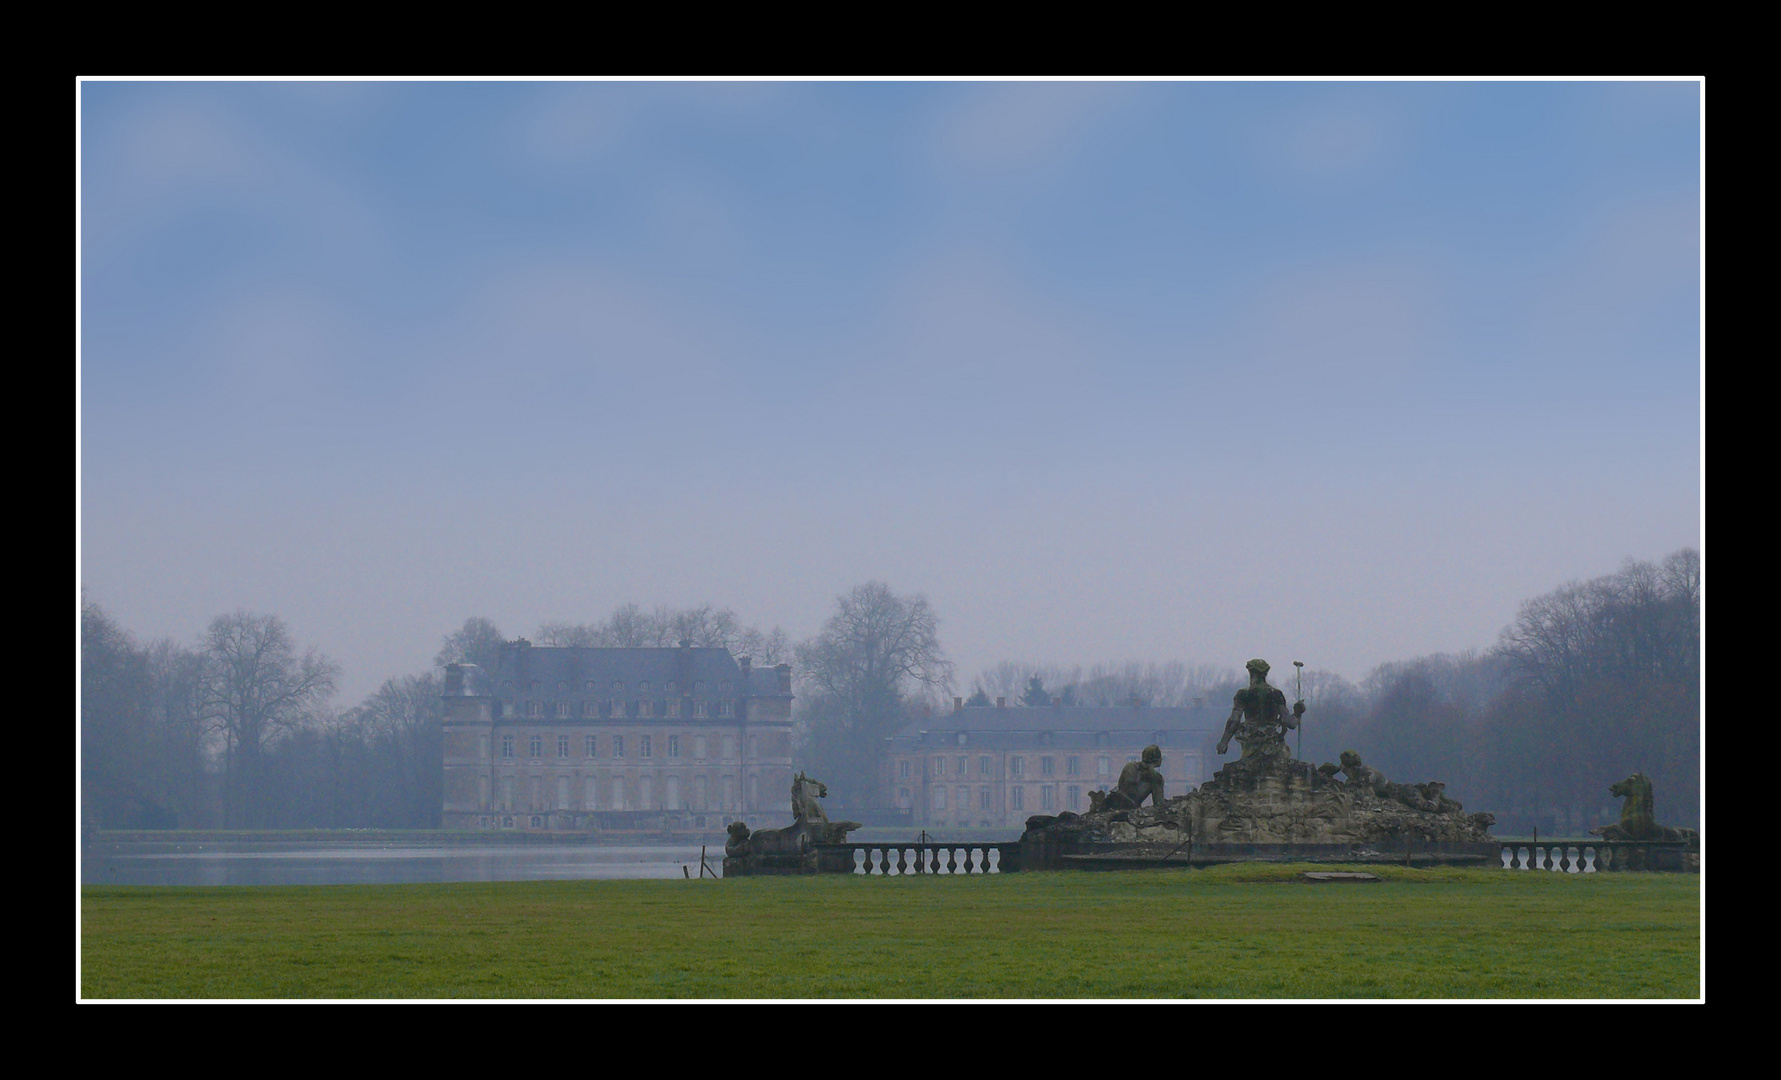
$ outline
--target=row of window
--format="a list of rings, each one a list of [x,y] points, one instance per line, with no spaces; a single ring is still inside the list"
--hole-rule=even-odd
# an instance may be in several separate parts
[[[962,811],[971,809],[971,788],[961,786],[952,791],[952,806],[948,805],[949,789],[940,786],[930,789],[930,810],[945,811],[950,808]],[[1070,784],[1062,790],[1066,809],[1079,810],[1083,807],[1082,787]],[[1013,811],[1025,811],[1025,787],[1013,786],[1008,789],[1008,810]],[[993,788],[979,786],[976,790],[977,810],[995,811]],[[1040,786],[1039,791],[1039,809],[1056,809],[1057,789],[1052,786]],[[910,788],[899,788],[899,805],[909,806],[911,798]]]
[[[634,749],[636,758],[650,758],[655,756],[656,736],[646,734],[629,737],[623,734],[602,735],[589,734],[582,737],[582,756],[586,758],[626,758],[628,748]],[[545,757],[546,739],[541,735],[535,734],[527,737],[526,746],[529,758],[536,760]],[[695,735],[691,740],[692,758],[699,759],[709,758],[710,742],[705,735]],[[665,755],[670,758],[682,758],[683,739],[680,734],[665,735]],[[517,736],[503,733],[500,737],[501,759],[512,760],[516,756]],[[571,736],[559,734],[555,739],[555,756],[559,759],[571,758]],[[723,736],[720,741],[721,758],[736,758],[737,739],[733,736]],[[488,757],[488,736],[481,736],[481,757]],[[758,740],[750,738],[750,756],[758,756]],[[603,744],[606,752],[600,753]]]
[[[550,793],[542,776],[530,776],[528,785],[516,785],[516,777],[500,777],[498,791],[491,792],[490,777],[479,777],[479,805],[482,810],[512,811],[519,808],[530,811],[669,810],[689,809],[695,812],[736,810],[737,778],[725,774],[714,785],[707,776],[694,776],[686,791],[688,802],[683,806],[682,777],[672,775],[662,778],[660,806],[655,803],[658,789],[653,776],[645,775],[628,782],[624,776],[586,776],[578,786],[567,776],[556,777],[554,805],[546,799]],[[748,780],[748,801],[751,808],[758,803],[758,777],[750,776]],[[529,798],[526,807],[516,807],[516,792],[523,791]],[[498,796],[498,802],[491,806],[491,794]],[[580,795],[579,805],[573,800]]]
[[[653,700],[591,699],[578,703],[566,700],[551,702],[532,700],[525,702],[525,715],[529,718],[552,716],[559,719],[612,717],[631,718],[679,718],[685,715],[694,718],[730,718],[736,715],[737,702],[731,698],[713,702],[700,700],[691,702],[689,707],[679,698]],[[517,704],[509,699],[502,704],[503,717],[517,717]]]
[[[668,681],[661,684],[658,691],[669,696],[682,692],[674,681]],[[651,684],[647,679],[637,683],[635,689],[638,693],[646,695],[651,692]],[[703,692],[706,684],[701,680],[696,680],[691,683],[690,692],[696,694]],[[615,680],[610,685],[611,691],[623,693],[627,688],[623,680]],[[570,690],[570,684],[564,680],[556,683],[556,692],[565,693]],[[534,694],[540,693],[541,685],[537,680],[528,683],[528,692]],[[583,688],[586,693],[591,694],[597,691],[596,681],[586,681]],[[729,692],[732,688],[731,681],[725,680],[718,684],[719,692]],[[515,688],[514,680],[505,680],[502,685],[502,690],[512,692]]]

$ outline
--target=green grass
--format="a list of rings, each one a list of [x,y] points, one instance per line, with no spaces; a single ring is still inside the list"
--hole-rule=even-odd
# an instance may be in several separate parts
[[[1305,884],[1296,879],[1297,868],[1248,864],[1219,869],[871,879],[838,876],[691,881],[598,881],[372,886],[82,889],[82,997],[491,998],[1100,998],[1699,997],[1699,876],[1379,869],[1383,884]]]

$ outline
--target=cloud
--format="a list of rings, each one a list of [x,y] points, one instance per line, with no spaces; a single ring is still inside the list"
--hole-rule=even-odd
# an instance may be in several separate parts
[[[1262,128],[1266,156],[1290,174],[1313,181],[1340,181],[1374,172],[1387,162],[1394,139],[1395,118],[1381,106],[1356,100],[1325,101],[1285,119],[1276,126]]]
[[[1021,83],[978,88],[961,96],[964,103],[943,116],[934,141],[942,161],[973,169],[995,171],[1052,167],[1077,151],[1084,139],[1127,101],[1127,88],[1117,84],[1061,82],[1057,83]]]

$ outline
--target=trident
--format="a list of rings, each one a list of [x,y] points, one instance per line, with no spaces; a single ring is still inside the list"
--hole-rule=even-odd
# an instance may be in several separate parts
[[[1302,681],[1302,671],[1305,664],[1301,661],[1293,661],[1297,683],[1297,694],[1299,702],[1303,702]],[[1298,733],[1296,737],[1297,745],[1296,755],[1302,760],[1302,746],[1303,724],[1301,716]]]

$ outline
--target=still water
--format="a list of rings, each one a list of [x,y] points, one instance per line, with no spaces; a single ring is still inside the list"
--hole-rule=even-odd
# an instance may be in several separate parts
[[[632,879],[698,877],[699,846],[450,846],[415,844],[326,845],[290,843],[206,843],[202,844],[102,844],[86,850],[82,862],[82,884],[149,885],[298,885],[419,883],[583,879]],[[722,847],[707,848],[706,865],[721,874]]]

